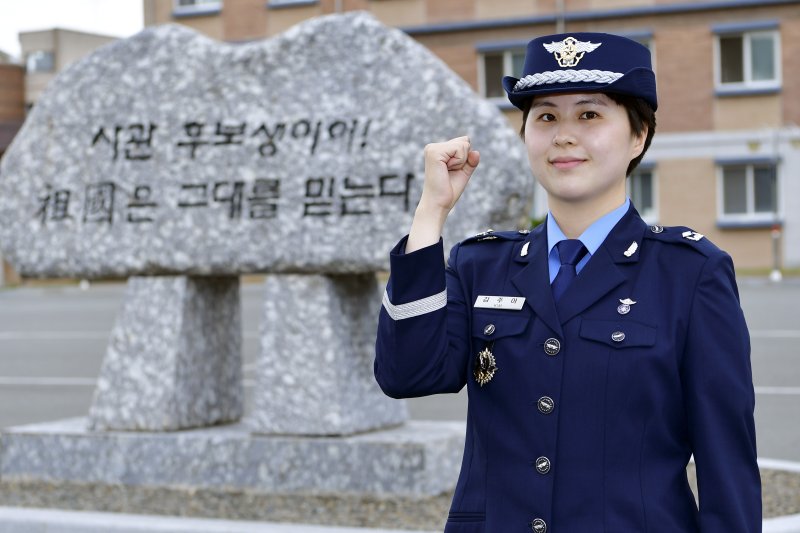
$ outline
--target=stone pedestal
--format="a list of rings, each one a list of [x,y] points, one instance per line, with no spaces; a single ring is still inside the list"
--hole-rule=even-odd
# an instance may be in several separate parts
[[[289,275],[269,276],[265,283],[265,305],[260,335],[262,348],[257,367],[253,414],[247,420],[248,425],[255,433],[303,435],[345,435],[398,425],[409,418],[404,401],[390,399],[381,392],[374,379],[373,370],[375,334],[381,299],[381,290],[374,274],[356,275]]]
[[[433,496],[452,490],[458,475],[464,439],[464,424],[457,422],[411,422],[398,428],[345,437],[254,436],[243,423],[169,433],[157,432],[87,432],[85,419],[78,418],[4,429],[0,441],[0,480],[5,483],[19,481],[64,482],[114,486],[119,485],[146,487],[181,487],[250,490],[273,494],[345,494],[365,496]]]
[[[166,276],[162,277],[133,277],[129,279],[124,303],[113,330],[98,382],[89,416],[89,428],[97,430],[127,430],[168,431],[231,422],[241,418],[243,411],[243,396],[241,372],[241,316],[238,277],[204,277]]]

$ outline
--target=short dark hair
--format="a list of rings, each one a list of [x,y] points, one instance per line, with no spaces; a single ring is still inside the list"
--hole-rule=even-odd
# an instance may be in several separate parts
[[[650,145],[656,130],[656,123],[655,112],[649,104],[642,98],[628,95],[608,92],[603,92],[612,100],[626,109],[632,133],[634,136],[638,136],[647,129],[647,133],[641,154],[630,162],[627,169],[626,176],[630,176],[637,166],[639,165]],[[520,134],[524,141],[525,133],[525,126],[533,101],[533,97],[524,104],[523,110],[522,125],[520,130]]]

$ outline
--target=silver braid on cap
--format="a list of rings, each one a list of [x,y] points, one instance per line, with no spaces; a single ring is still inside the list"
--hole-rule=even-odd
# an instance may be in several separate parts
[[[580,82],[611,83],[616,81],[623,76],[623,74],[609,71],[593,70],[564,70],[560,71],[551,71],[533,74],[524,77],[516,83],[513,90],[518,91],[526,89],[530,87],[535,86],[557,83]]]

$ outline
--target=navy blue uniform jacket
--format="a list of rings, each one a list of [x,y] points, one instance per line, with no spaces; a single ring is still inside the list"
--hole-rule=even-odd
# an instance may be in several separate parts
[[[480,236],[453,246],[445,268],[442,243],[404,255],[405,238],[391,253],[391,274],[379,320],[375,376],[384,393],[397,398],[457,392],[467,385],[469,400],[464,457],[445,533],[596,533],[724,533],[761,531],[760,479],[756,459],[749,335],[740,307],[731,258],[703,237],[685,228],[647,227],[632,206],[555,305],[549,281],[545,224],[528,233],[504,232]],[[483,387],[472,377],[478,352],[488,347],[496,358],[497,372]],[[474,306],[479,296],[526,298],[521,309],[487,309]],[[687,480],[686,465],[693,453],[699,482],[699,511]],[[626,298],[635,301],[624,315],[617,309]]]

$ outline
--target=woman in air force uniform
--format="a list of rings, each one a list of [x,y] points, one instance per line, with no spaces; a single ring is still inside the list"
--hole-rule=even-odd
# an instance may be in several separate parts
[[[608,34],[576,33],[541,37],[529,42],[522,79],[503,79],[510,101],[524,112],[523,136],[534,175],[548,193],[548,220],[530,232],[486,232],[453,246],[446,267],[440,231],[481,158],[466,136],[425,146],[425,186],[409,233],[391,252],[391,273],[379,319],[375,376],[385,393],[399,399],[468,389],[469,403],[464,459],[445,529],[446,533],[568,533],[621,532],[709,533],[756,532],[761,530],[760,478],[756,460],[749,336],[740,306],[731,258],[698,233],[683,227],[646,226],[626,195],[625,180],[646,152],[655,130],[656,87],[648,50],[632,40]],[[698,505],[687,482],[686,466],[693,454],[700,492]]]

